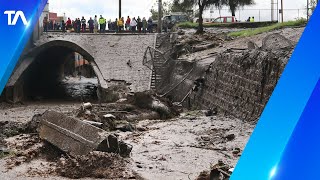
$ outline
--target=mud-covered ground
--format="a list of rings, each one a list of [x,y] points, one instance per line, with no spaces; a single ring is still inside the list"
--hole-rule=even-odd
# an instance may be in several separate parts
[[[259,47],[261,47],[263,43],[264,38],[272,34],[279,34],[290,40],[294,46],[297,42],[298,42],[304,30],[303,26],[298,28],[286,28],[269,32],[260,34],[254,36],[241,38],[238,38],[226,40],[222,43],[221,42],[219,46],[198,52],[181,56],[180,58],[182,59],[186,59],[191,61],[196,60],[200,60],[200,63],[205,63],[209,64],[213,62],[215,58],[215,54],[224,52],[226,50],[235,48],[236,49],[247,49],[248,47],[248,42],[252,41],[253,42]],[[193,36],[192,33],[187,31],[184,37],[188,37]],[[231,32],[226,30],[222,32],[224,33]],[[222,36],[222,40],[224,35],[222,35],[218,33],[218,36]],[[210,35],[211,34],[212,34],[209,29],[208,31]]]
[[[206,117],[200,112],[192,112],[183,115],[178,118],[163,122],[145,121],[140,122],[139,125],[149,130],[144,132],[130,133],[124,136],[127,142],[133,145],[132,158],[134,162],[132,168],[143,177],[147,179],[195,179],[202,171],[209,170],[211,165],[215,165],[220,160],[232,167],[234,167],[246,143],[252,132],[254,125],[245,123],[238,119],[219,116]]]

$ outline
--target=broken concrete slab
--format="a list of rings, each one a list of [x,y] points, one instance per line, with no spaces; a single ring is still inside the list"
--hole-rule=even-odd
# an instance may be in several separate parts
[[[95,150],[106,152],[119,153],[120,155],[127,156],[130,154],[132,147],[127,144],[118,141],[118,138],[114,135],[92,125],[76,119],[57,112],[51,111],[46,111],[41,117],[39,132],[40,138],[45,140],[56,146],[63,151],[73,156],[78,155],[85,155]]]

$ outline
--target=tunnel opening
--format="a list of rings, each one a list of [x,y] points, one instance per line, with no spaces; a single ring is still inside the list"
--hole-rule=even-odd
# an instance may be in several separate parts
[[[92,102],[98,100],[97,94],[98,80],[90,63],[89,58],[79,52],[75,51],[75,49],[64,46],[50,46],[41,51],[35,58],[32,64],[25,70],[23,77],[23,83],[24,99],[28,101],[39,100],[78,101],[90,101]]]

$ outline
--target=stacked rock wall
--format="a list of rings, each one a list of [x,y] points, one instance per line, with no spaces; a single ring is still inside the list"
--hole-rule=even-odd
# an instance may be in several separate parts
[[[210,66],[205,77],[205,82],[203,86],[193,99],[195,105],[199,108],[204,108],[211,109],[216,108],[221,112],[249,121],[257,120],[260,116],[275,87],[291,54],[291,50],[264,51],[262,50],[248,50],[244,51],[233,52],[231,51],[219,54],[217,58]]]

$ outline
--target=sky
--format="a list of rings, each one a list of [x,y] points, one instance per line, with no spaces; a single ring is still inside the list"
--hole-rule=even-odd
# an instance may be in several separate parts
[[[83,15],[87,19],[96,15],[102,15],[108,19],[115,19],[118,15],[118,0],[49,0],[49,6],[50,12],[56,12],[60,16],[64,15],[73,19],[77,17],[81,18]],[[255,5],[245,6],[243,10],[238,11],[236,14],[237,19],[243,21],[250,16],[254,16],[257,21],[267,21],[271,20],[271,0],[255,0]],[[157,0],[122,0],[122,16],[126,17],[127,16],[136,17],[138,16],[147,18],[151,15],[150,10],[152,6],[156,5]],[[283,0],[285,12],[284,17],[285,20],[293,20],[299,17],[306,17],[306,10],[302,10],[306,7],[307,0]],[[203,17],[210,18],[214,18],[219,16],[223,16],[230,15],[230,12],[228,10],[223,10],[219,13],[215,8],[211,14],[208,9]],[[280,0],[279,1],[279,8],[280,6]],[[162,0],[165,1],[170,1],[168,0]],[[227,9],[227,7],[223,8]],[[257,9],[261,9],[260,11]]]

